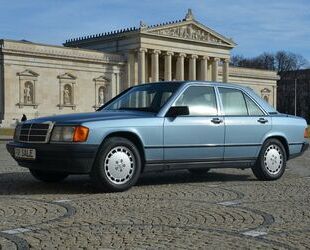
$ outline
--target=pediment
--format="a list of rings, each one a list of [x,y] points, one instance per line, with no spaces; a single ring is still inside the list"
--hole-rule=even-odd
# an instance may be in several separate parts
[[[231,47],[235,47],[236,45],[232,40],[225,37],[221,35],[209,28],[205,26],[194,20],[189,21],[184,21],[177,24],[169,24],[163,25],[159,27],[149,27],[144,30],[144,32],[149,34],[167,37],[179,39],[196,41],[201,42],[212,44],[227,46]]]
[[[27,70],[21,71],[23,72],[18,72],[17,75],[19,76],[34,77],[38,77],[39,75],[39,74],[31,70],[25,69]]]
[[[110,82],[110,79],[102,75],[98,77],[93,79],[93,81],[100,82]]]
[[[77,78],[77,77],[70,73],[63,73],[65,74],[58,75],[57,78],[61,79],[72,80],[76,80]]]

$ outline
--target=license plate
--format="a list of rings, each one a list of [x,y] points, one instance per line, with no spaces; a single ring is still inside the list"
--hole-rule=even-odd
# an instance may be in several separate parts
[[[35,149],[25,148],[15,148],[15,157],[20,159],[24,159],[35,160],[36,158],[36,151]]]

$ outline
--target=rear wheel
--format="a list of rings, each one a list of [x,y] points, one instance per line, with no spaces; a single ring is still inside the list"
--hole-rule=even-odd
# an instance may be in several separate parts
[[[282,144],[279,140],[275,139],[268,139],[264,144],[262,148],[256,163],[252,168],[254,175],[260,180],[275,180],[280,178],[283,174],[285,170],[286,164],[286,152]]]
[[[38,180],[45,182],[59,182],[65,179],[68,175],[67,173],[51,171],[38,170],[34,169],[30,169],[30,173]]]
[[[91,173],[91,177],[93,181],[98,188],[103,190],[118,191],[123,191],[128,189],[134,185],[137,181],[140,175],[141,169],[141,158],[139,152],[137,148],[132,142],[125,138],[119,137],[111,137],[113,138],[108,138],[101,148],[99,152],[98,157],[94,166]]]
[[[206,174],[210,169],[208,168],[201,168],[197,169],[188,169],[188,170],[191,174],[198,175]]]

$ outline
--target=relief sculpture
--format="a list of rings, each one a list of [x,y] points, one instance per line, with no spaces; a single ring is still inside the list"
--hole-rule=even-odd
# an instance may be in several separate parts
[[[195,40],[205,41],[217,43],[221,44],[222,42],[221,40],[207,32],[201,29],[196,27],[193,25],[185,25],[187,26],[182,26],[168,29],[164,29],[153,32],[161,35],[170,36]]]

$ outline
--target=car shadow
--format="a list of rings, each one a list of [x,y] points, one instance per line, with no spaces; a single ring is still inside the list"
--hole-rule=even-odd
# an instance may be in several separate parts
[[[9,173],[4,173],[0,174],[0,195],[21,195],[64,194],[89,194],[102,193],[92,185],[91,181],[88,175],[77,175],[69,176],[65,181],[57,183],[46,183],[35,180],[29,172],[13,172]],[[255,181],[256,179],[247,173],[238,174],[240,173],[229,173],[213,172],[215,171],[200,175],[195,175],[183,170],[179,171],[174,171],[159,173],[148,173],[142,174],[136,186],[153,186],[170,184],[169,185],[185,183],[185,184],[202,183],[208,183],[213,184],[221,182]]]
[[[192,174],[185,170],[178,171],[169,171],[161,173],[149,173],[143,174],[136,185],[138,186],[157,185],[171,184],[190,183],[208,183],[213,184],[223,182],[252,181],[257,180],[253,176],[246,173],[228,173],[214,172],[217,170],[211,170],[213,171],[203,174]]]

